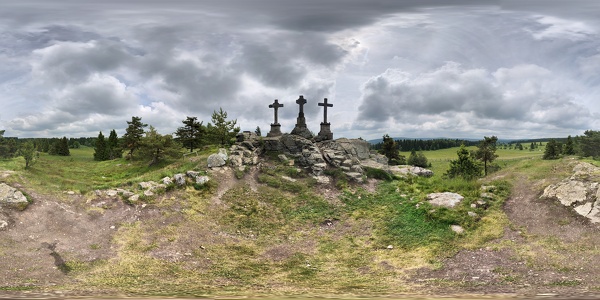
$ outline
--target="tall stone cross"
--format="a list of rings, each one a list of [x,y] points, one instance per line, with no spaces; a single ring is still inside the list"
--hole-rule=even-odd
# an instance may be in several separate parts
[[[324,121],[323,123],[327,124],[327,107],[333,107],[333,104],[329,103],[327,98],[324,98],[324,102],[322,103],[318,103],[318,106],[323,106],[324,108]]]
[[[303,107],[307,102],[307,100],[301,95],[300,94],[299,99],[296,100],[296,102],[299,106],[299,114],[302,115],[303,115]]]
[[[278,124],[278,109],[279,107],[283,107],[284,105],[279,103],[277,99],[275,99],[273,104],[270,104],[269,107],[274,109],[274,124]]]

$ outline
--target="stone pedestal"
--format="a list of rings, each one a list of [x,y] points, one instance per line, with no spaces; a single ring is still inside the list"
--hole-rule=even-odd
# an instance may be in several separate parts
[[[282,134],[281,129],[280,131],[281,125],[278,123],[274,123],[276,124],[271,124],[271,128],[269,132],[267,133],[267,137],[272,137],[281,136]]]
[[[316,140],[321,141],[328,140],[332,140],[333,138],[333,134],[331,131],[330,127],[330,123],[323,123],[323,121],[320,125],[320,131],[317,136],[316,139]]]
[[[311,139],[314,137],[313,135],[307,127],[304,115],[304,113],[300,113],[297,119],[297,122],[294,128],[291,132],[291,134],[301,136],[307,139]]]

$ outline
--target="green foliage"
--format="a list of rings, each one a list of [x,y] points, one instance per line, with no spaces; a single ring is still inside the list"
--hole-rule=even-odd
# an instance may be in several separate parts
[[[363,167],[365,174],[368,178],[372,178],[380,180],[390,181],[396,179],[397,179],[397,177],[381,169],[368,167]]]
[[[131,121],[127,121],[128,127],[126,128],[126,132],[123,137],[124,149],[128,149],[129,153],[127,154],[128,158],[133,159],[133,155],[134,151],[140,147],[140,142],[144,134],[144,128],[148,126],[148,125],[141,122],[141,117],[137,117],[133,116]]]
[[[565,145],[565,146],[563,149],[563,154],[566,155],[575,155],[576,153],[575,147],[575,143],[570,134],[567,138]]]
[[[104,161],[109,159],[109,155],[106,142],[104,136],[101,131],[100,131],[95,144],[94,160],[99,161]]]
[[[488,164],[494,161],[498,156],[495,152],[496,152],[497,145],[496,144],[498,139],[495,135],[491,137],[484,137],[484,140],[480,141],[477,151],[475,153],[476,158],[484,163],[484,176],[487,176],[488,172]]]
[[[17,151],[18,147],[17,148],[16,140],[11,138],[12,139],[4,138],[3,136],[5,132],[5,130],[0,130],[0,158],[10,158],[14,156]]]
[[[549,160],[550,159],[559,159],[562,152],[562,145],[555,140],[554,139],[550,139],[548,143],[546,145],[545,151],[543,157],[543,159]]]
[[[255,130],[256,135],[259,137],[260,137],[262,136],[260,127],[258,125]]]
[[[181,145],[175,141],[171,135],[160,135],[152,125],[141,140],[139,144],[140,153],[142,157],[151,160],[149,166],[155,165],[160,161],[166,158],[177,158],[181,156]]]
[[[19,153],[24,159],[25,161],[25,168],[27,169],[35,163],[35,161],[38,157],[37,153],[33,144],[33,142],[29,141],[27,142],[21,146]]]
[[[458,158],[457,160],[452,160],[450,163],[450,167],[445,174],[446,177],[452,178],[457,177],[461,177],[468,180],[476,178],[481,176],[482,167],[476,160],[473,154],[467,150],[467,148],[462,144],[457,152]]]
[[[396,143],[387,133],[383,137],[383,144],[381,149],[379,153],[384,155],[389,159],[389,163],[390,165],[394,165],[401,164],[403,159],[401,157],[399,153],[398,145]]]
[[[240,129],[239,127],[236,127],[237,120],[227,120],[227,112],[220,108],[218,112],[214,111],[211,118],[212,124],[208,123],[207,129],[212,141],[221,145],[229,145],[236,136]]]
[[[108,158],[112,160],[115,159],[120,158],[122,157],[122,153],[123,151],[119,144],[119,140],[116,132],[113,128],[110,133],[108,140],[107,145]]]
[[[196,117],[188,117],[181,122],[185,125],[183,127],[179,127],[175,133],[177,141],[181,143],[184,147],[188,149],[192,152],[197,148],[199,148],[202,144],[202,140],[205,134],[205,127],[201,124],[204,122],[198,122]]]
[[[427,157],[421,152],[417,152],[413,150],[410,155],[407,161],[408,164],[414,166],[425,168],[429,167],[430,165],[428,162]]]
[[[54,144],[54,153],[55,155],[64,156],[70,156],[70,152],[68,143],[68,139],[65,137],[61,138],[63,139],[57,139]]]
[[[596,159],[600,158],[600,131],[587,130],[584,132],[584,136],[579,137],[579,141],[581,156],[586,157],[592,157]]]

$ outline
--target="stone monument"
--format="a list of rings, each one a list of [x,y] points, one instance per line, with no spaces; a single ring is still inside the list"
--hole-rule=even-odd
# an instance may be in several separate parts
[[[291,133],[291,134],[301,136],[307,139],[311,139],[313,138],[313,134],[309,131],[307,127],[303,109],[304,103],[306,105],[307,101],[301,94],[296,101],[296,102],[299,106],[299,113],[297,118],[297,122],[294,128]]]
[[[320,123],[320,132],[319,132],[317,137],[316,138],[317,141],[332,140],[333,138],[333,134],[331,131],[330,127],[330,123],[327,122],[327,108],[329,107],[333,107],[333,104],[329,103],[327,98],[324,98],[324,102],[322,103],[318,103],[318,106],[323,106],[324,108],[324,121]]]
[[[284,106],[285,105],[279,103],[277,99],[275,99],[273,104],[270,104],[269,107],[274,109],[274,123],[271,124],[271,128],[270,131],[267,135],[267,137],[272,137],[281,136],[282,134],[281,129],[280,131],[281,126],[278,122],[278,110],[279,108]]]

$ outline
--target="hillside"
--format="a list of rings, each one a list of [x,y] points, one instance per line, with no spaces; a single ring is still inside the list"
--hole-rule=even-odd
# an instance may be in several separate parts
[[[538,152],[499,149],[501,170],[479,181],[445,180],[441,175],[456,152],[451,149],[427,152],[436,175],[430,178],[410,177],[385,181],[379,172],[367,172],[371,177],[363,184],[352,183],[339,172],[327,171],[331,183],[321,185],[297,167],[272,155],[263,156],[258,165],[243,172],[229,168],[206,168],[206,158],[217,149],[207,149],[197,156],[149,168],[145,162],[120,160],[97,162],[92,160],[92,148],[73,149],[71,157],[42,156],[33,169],[24,171],[20,159],[0,161],[1,181],[24,191],[32,203],[23,212],[10,212],[11,224],[0,236],[0,269],[5,270],[0,282],[0,292],[9,295],[24,293],[59,295],[159,295],[182,296],[255,295],[326,295],[475,294],[504,293],[526,295],[549,293],[564,295],[595,293],[600,287],[600,274],[593,262],[598,258],[598,227],[554,202],[537,199],[544,188],[570,175],[573,160],[542,161]],[[118,188],[136,190],[140,182],[154,180],[194,170],[211,179],[205,184],[171,188],[132,202],[121,196],[108,196],[103,191]],[[464,196],[464,201],[454,209],[433,207],[426,202],[426,195],[433,192],[455,192]],[[482,203],[482,186],[495,186]],[[453,232],[449,225],[460,225],[466,230],[462,235]]]

